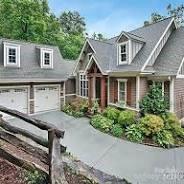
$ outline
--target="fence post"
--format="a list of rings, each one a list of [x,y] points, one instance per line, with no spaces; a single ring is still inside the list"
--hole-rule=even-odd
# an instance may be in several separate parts
[[[61,152],[60,141],[61,136],[59,137],[57,136],[56,131],[55,129],[49,129],[48,132],[48,138],[49,146],[48,144],[49,152],[49,178],[50,184],[68,184],[68,182],[66,180],[63,165]]]

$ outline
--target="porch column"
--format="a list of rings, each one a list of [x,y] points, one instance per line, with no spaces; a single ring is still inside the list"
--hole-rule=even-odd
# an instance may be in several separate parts
[[[106,104],[106,80],[105,76],[102,76],[101,81],[101,105],[100,103],[102,110],[105,108]]]
[[[89,77],[88,75],[88,98],[89,108],[93,107],[92,106],[92,77]]]
[[[170,112],[174,112],[174,78],[172,77],[170,77]]]
[[[140,76],[136,76],[136,109],[139,110],[139,106],[140,96]]]

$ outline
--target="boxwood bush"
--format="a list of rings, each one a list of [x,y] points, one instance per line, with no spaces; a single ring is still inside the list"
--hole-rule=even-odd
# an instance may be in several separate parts
[[[104,110],[103,114],[104,116],[112,120],[116,123],[117,123],[120,112],[117,108],[112,107],[108,107]]]
[[[96,115],[95,115],[91,118],[91,122],[92,126],[93,126],[98,129],[106,133],[110,132],[113,126],[113,121],[99,114]]]
[[[133,111],[126,110],[121,112],[120,113],[118,119],[118,123],[123,127],[121,128],[125,128],[130,125],[135,123],[136,121],[136,113]]]
[[[164,122],[162,118],[158,116],[154,115],[151,115],[150,114],[146,115],[147,116],[141,118],[140,121],[140,125],[139,125],[142,131],[146,136],[150,136],[155,134],[156,133],[160,132],[164,127]]]

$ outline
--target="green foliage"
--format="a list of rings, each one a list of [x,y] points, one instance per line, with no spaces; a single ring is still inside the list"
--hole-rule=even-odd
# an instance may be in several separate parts
[[[164,121],[159,116],[153,115],[146,115],[146,116],[141,118],[140,120],[140,124],[139,122],[142,132],[147,136],[154,135],[156,133],[160,132],[164,127]]]
[[[117,124],[113,125],[113,126],[111,130],[111,133],[113,136],[120,137],[122,136],[124,131],[121,126],[122,125]]]
[[[170,146],[174,145],[174,143],[175,141],[171,132],[167,130],[163,130],[159,132],[158,132],[154,135],[153,139],[155,142],[156,143],[161,146],[165,148],[169,148]]]
[[[168,107],[168,102],[165,98],[162,93],[162,89],[160,85],[161,84],[156,84],[154,82],[150,89],[147,95],[141,100],[140,105],[140,110],[141,114],[152,114],[159,115],[166,114]]]
[[[64,12],[59,19],[52,13],[50,12],[47,0],[0,0],[0,36],[3,37],[13,39],[29,41],[39,43],[55,45],[59,46],[60,49],[64,58],[73,59],[77,58],[83,45],[84,41],[84,35],[85,25],[84,18],[79,16],[81,15],[77,12],[72,12],[68,13]],[[70,29],[66,27],[69,25]]]
[[[125,128],[130,125],[134,123],[135,123],[136,119],[136,113],[133,111],[126,110],[121,112],[120,113],[118,119],[118,123],[123,127],[121,128]]]
[[[92,114],[95,114],[99,112],[99,104],[97,100],[94,100],[92,106],[91,110]]]
[[[91,122],[92,126],[106,133],[110,132],[112,128],[113,124],[112,120],[110,120],[107,118],[101,115],[97,114],[98,115],[94,115],[91,120]]]
[[[79,117],[83,117],[88,110],[88,102],[85,100],[79,100],[77,99],[70,104],[66,104],[63,108],[63,112],[67,113],[68,115],[73,116],[79,118]]]
[[[179,119],[177,118],[176,114],[172,113],[168,112],[170,113],[168,113],[162,117],[165,123],[171,125],[172,124],[176,124],[180,125]]]
[[[104,110],[103,114],[104,116],[112,120],[116,123],[118,120],[118,119],[120,112],[117,108],[112,107],[108,107]]]
[[[46,175],[40,173],[36,170],[33,172],[26,171],[24,175],[26,183],[29,184],[48,184],[47,178]]]
[[[131,126],[127,127],[125,135],[127,136],[128,140],[132,141],[133,142],[137,142],[141,143],[142,142],[144,138],[143,133],[141,129],[138,124],[132,124]]]

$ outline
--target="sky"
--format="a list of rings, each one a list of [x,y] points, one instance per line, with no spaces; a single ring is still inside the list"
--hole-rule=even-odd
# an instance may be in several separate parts
[[[64,11],[78,11],[85,19],[87,31],[86,32],[91,36],[94,32],[98,33],[102,33],[105,37],[109,38],[117,35],[121,33],[121,31],[129,31],[134,29],[143,25],[144,21],[149,19],[152,12],[158,12],[164,15],[168,15],[167,14],[166,8],[168,4],[172,4],[174,6],[181,5],[184,1],[182,0],[48,0],[52,12],[58,16]]]

